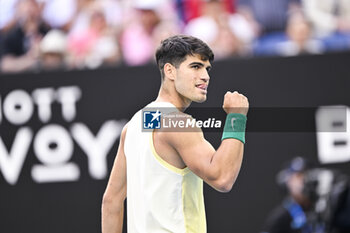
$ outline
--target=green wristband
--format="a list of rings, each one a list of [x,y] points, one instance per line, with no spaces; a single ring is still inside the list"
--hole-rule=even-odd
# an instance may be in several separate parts
[[[247,118],[245,115],[237,113],[231,113],[227,115],[226,119],[223,133],[222,138],[222,140],[229,138],[232,138],[237,139],[244,143],[245,143],[245,131]]]

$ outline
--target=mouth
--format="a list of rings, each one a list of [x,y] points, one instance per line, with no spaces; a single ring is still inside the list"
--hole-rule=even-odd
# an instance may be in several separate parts
[[[206,84],[198,84],[195,86],[203,91],[207,92],[208,85]]]

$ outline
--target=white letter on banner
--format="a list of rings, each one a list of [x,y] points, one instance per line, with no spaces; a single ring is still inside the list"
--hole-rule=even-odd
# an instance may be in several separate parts
[[[72,125],[71,131],[73,137],[77,143],[88,156],[88,163],[89,171],[92,177],[96,179],[104,179],[106,176],[108,171],[107,164],[107,157],[108,153],[115,142],[120,135],[122,129],[125,123],[123,120],[122,122],[111,120],[104,123],[95,137],[87,127],[87,126],[81,123],[76,123]]]
[[[20,128],[16,134],[10,153],[7,150],[1,138],[0,139],[0,171],[2,171],[4,178],[9,184],[14,185],[16,184],[19,177],[20,172],[22,168],[31,142],[33,133],[29,127],[23,127],[25,128]]]
[[[73,153],[73,142],[69,134],[66,129],[59,125],[55,125],[51,124],[53,125],[48,125],[43,128],[39,130],[34,140],[34,152],[39,160],[46,165],[34,165],[32,171],[32,176],[35,181],[39,183],[48,182],[75,181],[79,179],[80,173],[79,169],[76,164],[72,163],[67,163],[71,157]]]
[[[325,106],[319,108],[316,113],[317,144],[318,148],[318,153],[319,159],[321,163],[337,163],[350,161],[350,111],[348,107],[344,106]]]
[[[45,123],[49,121],[51,117],[51,105],[54,99],[54,89],[52,88],[40,88],[33,91],[32,95],[35,102],[38,106],[38,115],[41,122]]]
[[[81,98],[81,89],[77,86],[71,86],[67,87],[62,87],[58,89],[57,100],[61,103],[62,107],[62,112],[63,116],[66,121],[71,121],[75,118],[76,114],[76,107],[75,105],[77,101]]]
[[[15,90],[6,96],[6,97],[3,104],[4,110],[4,114],[10,123],[18,125],[23,124],[28,121],[31,117],[33,113],[33,103],[29,94],[22,90]]]

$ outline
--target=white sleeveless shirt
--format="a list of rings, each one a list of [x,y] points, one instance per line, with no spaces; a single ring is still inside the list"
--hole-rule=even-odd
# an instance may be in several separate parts
[[[162,233],[166,232],[181,233],[206,233],[206,223],[203,192],[203,181],[197,176],[187,167],[183,169],[176,168],[165,161],[158,155],[154,147],[153,138],[153,132],[142,132],[142,109],[132,117],[128,125],[124,145],[124,150],[126,158],[127,170],[127,223],[128,233]],[[153,102],[146,107],[168,107],[175,108],[172,104],[168,103]]]

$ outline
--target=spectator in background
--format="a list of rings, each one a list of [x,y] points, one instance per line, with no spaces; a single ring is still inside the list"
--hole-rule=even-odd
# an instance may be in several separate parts
[[[162,39],[164,39],[170,35],[173,35],[179,32],[177,22],[176,20],[172,19],[174,9],[169,6],[170,1],[156,0],[136,0],[133,4],[133,9],[131,13],[134,16],[132,20],[124,25],[124,30],[122,33],[120,42],[123,53],[123,57],[126,64],[132,66],[143,65],[154,61],[154,54],[156,47]]]
[[[59,30],[50,30],[40,42],[40,60],[39,65],[41,70],[56,70],[61,69],[63,70],[67,68],[66,59],[67,52],[66,45],[66,37],[65,33]]]
[[[18,1],[19,0],[0,0],[0,32],[5,32],[13,26],[15,25],[16,21],[16,5]]]
[[[163,40],[167,38],[176,34],[180,34],[180,30],[179,26],[172,21],[170,20],[164,20],[160,22],[154,30],[153,33],[153,45],[154,51],[161,42]]]
[[[122,33],[121,40],[121,44],[123,55],[124,60],[127,65],[142,65],[147,63],[151,61],[153,57],[154,51],[153,38],[153,34],[154,30],[160,22],[160,18],[157,11],[157,4],[151,1],[147,1],[143,4],[141,0],[135,3],[134,7],[135,13],[134,11],[135,16],[134,20],[125,25]]]
[[[41,4],[42,10],[42,17],[45,22],[52,28],[61,29],[65,31],[69,31],[68,30],[75,14],[77,6],[76,0],[36,0]]]
[[[124,11],[123,5],[121,0],[99,0],[95,2],[102,10],[103,11],[106,18],[106,21],[108,25],[119,33],[123,24],[123,20],[126,16],[125,14],[128,12]]]
[[[22,0],[18,2],[16,13],[16,24],[6,33],[4,33],[3,44],[3,57],[0,65],[2,70],[5,72],[15,72],[28,70],[32,70],[37,68],[39,53],[39,44],[41,39],[50,28],[42,22],[39,4],[34,0]]]
[[[338,171],[325,168],[315,168],[311,169],[306,160],[301,157],[295,157],[288,164],[285,169],[279,172],[277,176],[277,183],[287,192],[287,196],[279,207],[275,209],[269,216],[265,224],[263,233],[346,233],[350,232],[349,216],[350,212],[350,194],[349,177]]]
[[[72,21],[70,25],[69,31],[69,35],[76,34],[80,33],[80,32],[85,30],[89,27],[90,23],[91,14],[95,9],[99,9],[105,15],[105,19],[109,29],[113,31],[113,33],[118,33],[121,29],[123,23],[123,19],[126,17],[125,12],[120,3],[120,1],[114,0],[77,0],[76,12]]]
[[[286,26],[288,19],[288,12],[297,8],[300,8],[300,0],[238,0],[238,7],[240,12],[245,12],[245,16],[246,15],[250,16],[248,18],[255,19],[257,25],[258,25],[260,33],[263,35],[268,33],[285,31]]]
[[[350,0],[303,0],[303,5],[307,16],[313,24],[317,33],[322,36],[333,34],[335,32],[350,33]]]
[[[303,194],[304,188],[304,174],[308,168],[307,163],[304,159],[300,157],[296,157],[288,164],[286,168],[279,172],[277,179],[278,184],[287,192],[287,196],[284,200],[283,203],[272,211],[264,225],[262,233],[307,233],[316,232],[309,228],[307,223],[306,212],[311,206],[311,201]]]
[[[174,1],[176,5],[176,9],[183,26],[184,25],[187,24],[189,21],[200,16],[201,15],[202,1],[204,0],[174,0]]]
[[[185,33],[199,38],[206,42],[212,49],[217,59],[228,57],[234,55],[242,55],[246,53],[245,46],[249,45],[255,36],[253,28],[244,17],[238,14],[230,14],[225,8],[223,1],[217,0],[207,0],[203,7],[203,15],[192,20],[187,24],[184,30]]]
[[[80,32],[87,29],[89,27],[90,21],[91,10],[91,6],[94,0],[77,0],[76,3],[76,11],[74,15],[68,31],[68,36],[79,33]]]
[[[291,14],[291,16],[288,20],[286,31],[286,40],[278,43],[276,43],[276,54],[284,56],[293,56],[303,54],[318,54],[324,51],[323,45],[321,41],[313,38],[311,24],[307,20],[301,11],[298,11]]]
[[[201,16],[202,15],[203,5],[205,4],[204,0],[174,0],[176,7],[177,12],[181,21],[184,25],[186,24],[191,20]],[[226,11],[230,13],[232,13],[236,12],[236,0],[222,0],[222,4],[224,5]]]
[[[324,44],[327,51],[339,51],[343,50],[350,49],[350,0],[303,0],[303,4],[307,16],[312,23],[315,29],[316,35],[322,39]]]
[[[0,72],[1,70],[1,58],[3,54],[4,46],[4,34],[6,34],[8,30],[12,28],[16,23],[16,19],[15,15],[16,11],[16,5],[18,0],[0,0]]]
[[[78,68],[82,68],[86,67],[91,68],[96,68],[102,65],[110,65],[117,64],[120,60],[120,52],[119,47],[117,42],[117,38],[113,31],[106,22],[106,18],[102,9],[94,5],[90,12],[89,24],[87,28],[81,28],[80,30],[76,30],[70,35],[68,43],[69,43],[70,63],[73,67]]]

